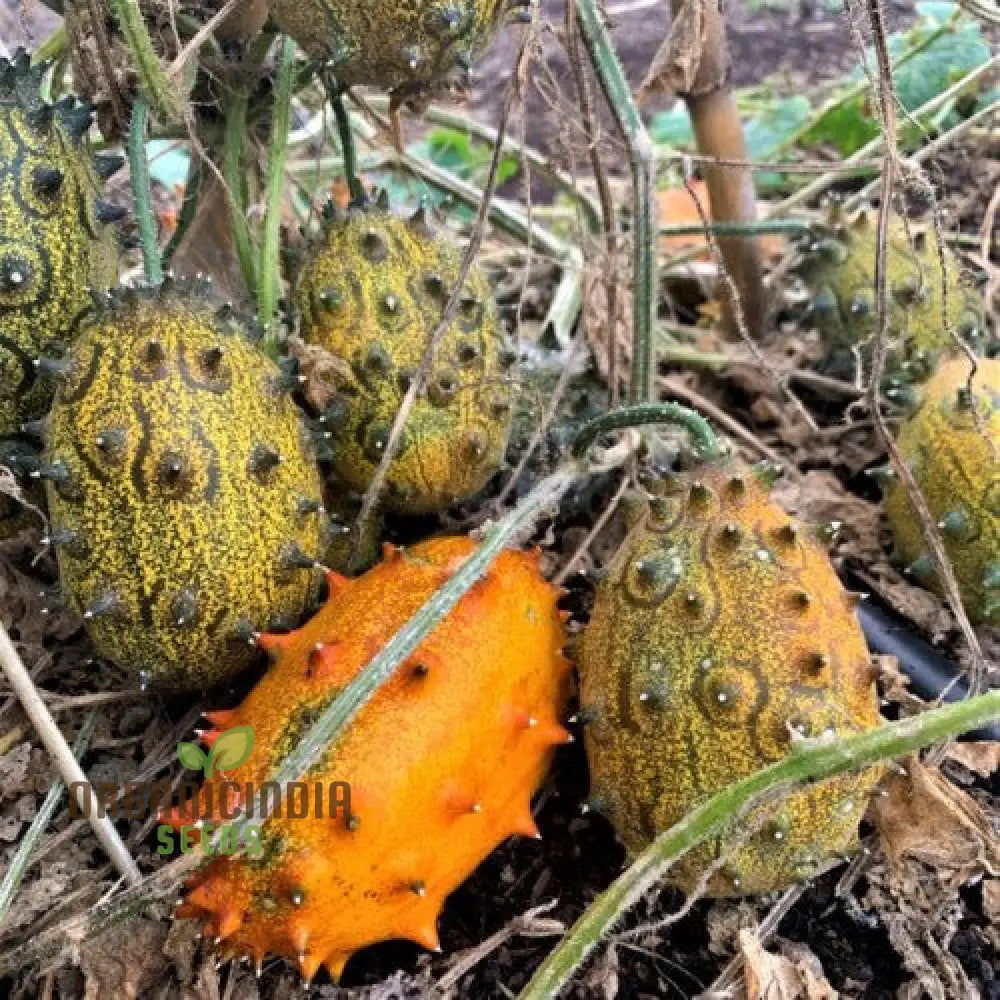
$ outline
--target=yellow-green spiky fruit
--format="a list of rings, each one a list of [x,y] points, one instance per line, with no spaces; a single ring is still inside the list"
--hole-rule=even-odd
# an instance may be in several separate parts
[[[360,493],[368,487],[384,451],[395,416],[459,276],[461,258],[448,236],[431,233],[423,210],[407,221],[390,213],[386,199],[329,219],[325,236],[304,264],[296,292],[303,340],[326,351],[338,362],[330,367],[334,392],[324,417],[335,475],[344,485]],[[511,421],[511,387],[503,366],[509,362],[490,289],[482,272],[474,265],[465,284],[459,311],[440,340],[427,388],[412,408],[386,482],[385,503],[391,509],[410,513],[440,509],[479,492],[502,464]]]
[[[120,157],[92,157],[84,140],[92,119],[89,107],[68,97],[52,106],[40,96],[42,69],[31,66],[28,55],[20,49],[11,60],[0,59],[0,438],[17,434],[22,423],[43,416],[52,397],[51,369],[94,309],[92,289],[105,289],[116,277],[115,233],[110,225],[125,213],[120,208],[98,199],[100,181],[120,167]]]
[[[196,289],[165,287],[157,291],[128,290],[77,339],[68,356],[69,366],[52,407],[43,475],[46,481],[61,580],[73,606],[82,612],[97,652],[142,680],[172,688],[208,687],[234,676],[252,657],[255,634],[267,628],[293,626],[319,585],[314,557],[321,549],[325,529],[319,473],[310,440],[281,369],[245,338],[246,328],[227,307],[217,310]]]
[[[581,697],[592,780],[592,805],[606,812],[632,855],[722,788],[786,756],[796,738],[851,734],[880,723],[870,660],[851,596],[844,590],[824,549],[810,531],[795,524],[768,496],[766,475],[723,461],[665,481],[638,518],[598,592],[581,649]],[[739,819],[739,825],[689,853],[671,869],[671,878],[690,891],[707,872],[709,894],[728,895],[774,891],[824,870],[856,844],[858,825],[880,771],[872,768],[806,789]]]
[[[898,444],[940,529],[944,545],[958,583],[965,609],[973,622],[1000,625],[1000,360],[980,360],[970,388],[971,365],[965,358],[948,361],[924,387],[920,407],[900,428]],[[920,523],[903,483],[888,469],[882,469],[886,482],[885,509],[893,532],[897,557],[906,564],[908,575],[940,594],[943,590],[924,543]]]
[[[958,262],[950,250],[939,241],[934,227],[892,216],[889,226],[886,261],[888,293],[888,335],[891,355],[889,367],[919,380],[928,377],[941,357],[960,348],[948,329],[978,351],[985,347],[985,331],[981,304],[964,279]],[[813,293],[813,320],[830,349],[865,347],[875,334],[876,307],[875,264],[878,225],[873,214],[864,210],[849,221],[836,209],[832,210],[826,235],[810,238],[798,267]]]
[[[530,20],[530,0],[365,0],[270,0],[271,12],[276,24],[314,58],[323,60],[340,88],[369,84],[390,92],[396,103],[420,105],[451,82],[462,80],[501,22]]]

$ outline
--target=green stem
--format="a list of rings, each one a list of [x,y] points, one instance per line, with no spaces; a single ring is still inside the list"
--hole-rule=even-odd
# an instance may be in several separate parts
[[[223,141],[223,173],[228,191],[228,203],[230,224],[234,243],[244,280],[252,296],[257,286],[255,256],[248,220],[248,212],[246,178],[244,167],[248,111],[248,92],[244,85],[229,92],[224,106],[225,122]]]
[[[0,926],[3,923],[30,862],[31,855],[59,805],[65,788],[64,782],[57,778],[51,786],[28,831],[20,840],[15,855],[11,860],[0,885]],[[96,713],[92,710],[86,716],[72,748],[73,754],[77,761],[81,759],[89,746],[96,722]]]
[[[806,740],[795,743],[787,758],[725,788],[660,835],[633,863],[585,912],[555,950],[547,957],[520,995],[519,1000],[553,1000],[606,934],[637,901],[649,894],[678,859],[708,838],[724,830],[762,796],[789,791],[810,781],[820,781],[891,758],[899,757],[1000,719],[1000,689],[836,741]]]
[[[290,119],[295,47],[291,39],[286,37],[282,40],[278,61],[270,144],[268,154],[264,221],[260,249],[259,278],[257,289],[258,318],[264,326],[266,341],[275,344],[275,316],[281,288],[280,235],[288,134]]]
[[[634,190],[634,213],[633,226],[634,256],[633,319],[634,323],[630,403],[644,403],[653,398],[653,336],[658,298],[657,265],[654,213],[655,195],[655,149],[637,108],[610,35],[602,21],[594,0],[577,0],[577,19],[596,74],[628,147]]]
[[[660,236],[696,236],[709,232],[719,236],[749,236],[767,234],[800,233],[809,231],[815,227],[809,220],[785,219],[783,220],[763,220],[739,223],[733,222],[711,222],[706,226],[701,224],[679,225],[666,225],[658,227]]]
[[[176,228],[169,241],[163,253],[163,262],[165,267],[169,267],[170,262],[194,219],[197,211],[204,172],[204,168],[195,156],[191,156],[181,207]]]
[[[161,119],[167,123],[180,122],[183,118],[182,103],[178,97],[176,89],[164,72],[146,26],[137,0],[109,0],[109,6],[128,47],[134,67],[139,76],[145,97]]]
[[[64,56],[69,51],[69,39],[65,24],[60,24],[45,41],[40,44],[32,54],[31,59],[33,65],[43,65],[54,62]]]
[[[152,206],[151,181],[146,149],[146,135],[149,112],[149,107],[144,98],[136,98],[133,104],[128,147],[131,186],[134,212],[138,228],[146,281],[153,286],[163,282],[163,271],[155,217]]]
[[[713,460],[724,456],[724,451],[710,424],[698,413],[680,404],[672,402],[661,402],[636,405],[609,412],[585,424],[577,434],[572,446],[572,455],[582,458],[599,436],[610,431],[643,425],[667,423],[679,426],[686,430],[694,443],[697,456],[700,460]]]
[[[361,203],[365,197],[365,192],[357,173],[357,160],[355,142],[349,114],[344,103],[342,94],[336,91],[331,98],[331,102],[337,124],[343,158],[345,175],[347,182],[351,201]]]

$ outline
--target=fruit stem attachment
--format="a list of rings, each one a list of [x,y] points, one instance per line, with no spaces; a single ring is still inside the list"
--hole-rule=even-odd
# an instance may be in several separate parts
[[[349,115],[343,100],[343,94],[330,82],[328,86],[331,94],[331,103],[336,120],[339,135],[344,166],[344,170],[350,196],[352,202],[362,203],[365,198],[365,191],[357,176],[357,160],[355,143]]]
[[[109,0],[109,6],[128,47],[133,65],[139,77],[145,97],[163,123],[172,124],[183,120],[182,105],[178,98],[176,89],[164,72],[146,26],[137,0]]]
[[[1000,690],[883,725],[842,740],[804,740],[793,745],[793,751],[784,759],[728,786],[659,836],[611,886],[595,900],[539,968],[520,995],[518,1000],[553,1000],[614,925],[640,899],[648,896],[673,864],[688,851],[724,829],[766,797],[782,796],[809,781],[819,781],[891,758],[900,757],[1000,719]]]
[[[146,154],[146,136],[149,113],[149,105],[143,97],[137,97],[133,104],[129,135],[128,150],[133,207],[138,229],[146,281],[152,285],[160,285],[163,280],[162,260],[158,244],[156,224],[152,208],[151,184],[148,160]]]
[[[656,226],[654,220],[656,158],[655,149],[640,115],[610,35],[601,18],[594,0],[577,0],[577,18],[585,44],[596,74],[628,149],[633,182],[634,212],[632,237],[634,242],[633,275],[633,341],[630,403],[644,403],[650,401],[653,395],[653,336],[658,298]]]
[[[695,411],[678,403],[668,402],[648,403],[626,407],[604,414],[590,421],[579,430],[572,445],[572,453],[577,459],[582,458],[600,435],[610,431],[650,424],[671,424],[683,428],[691,437],[698,460],[711,460],[723,457],[724,449],[708,421]]]
[[[279,49],[267,168],[264,222],[260,242],[257,296],[258,318],[265,325],[267,343],[275,343],[275,319],[281,284],[280,235],[287,149],[293,81],[294,57],[294,42],[289,38],[284,36]]]

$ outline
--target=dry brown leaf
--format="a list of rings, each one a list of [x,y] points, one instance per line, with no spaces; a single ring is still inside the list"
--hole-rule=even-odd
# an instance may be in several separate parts
[[[668,35],[654,56],[648,71],[637,93],[637,101],[641,103],[652,94],[687,93],[694,88],[701,62],[706,32],[706,0],[688,0],[677,7]]]
[[[947,780],[937,769],[926,767],[914,756],[905,761],[905,775],[892,773],[883,784],[884,796],[875,796],[872,807],[872,816],[890,863],[897,867],[909,857],[941,870],[960,870],[968,877],[977,871],[984,870],[991,874],[1000,874],[1000,846],[989,821],[973,798]]]
[[[744,960],[745,1000],[837,1000],[838,995],[826,978],[818,958],[807,948],[801,945],[789,946],[789,956],[768,952],[761,943],[755,931],[746,928],[739,933],[740,949]]]
[[[1000,879],[986,879],[983,884],[983,910],[989,924],[995,927],[1000,926]]]
[[[306,380],[302,390],[309,403],[322,411],[326,409],[337,388],[343,385],[354,385],[356,378],[350,366],[346,361],[331,354],[320,346],[306,344],[297,337],[291,337],[288,342],[291,354],[298,360],[300,373]]]
[[[989,778],[1000,769],[1000,742],[992,741],[985,741],[979,742],[953,742],[948,748],[946,758],[957,762],[972,772],[984,778]]]
[[[118,1000],[136,1000],[141,991],[148,989],[163,970],[164,962],[162,948],[167,936],[167,924],[149,919],[140,919],[128,925],[127,929],[89,941],[83,946],[80,963],[85,979],[84,1000],[103,1000],[112,996]]]

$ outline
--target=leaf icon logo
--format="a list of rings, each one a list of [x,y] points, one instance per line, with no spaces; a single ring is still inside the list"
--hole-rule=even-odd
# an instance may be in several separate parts
[[[206,754],[196,743],[182,742],[178,744],[177,752],[178,758],[183,767],[190,770],[203,770],[206,778],[210,778],[215,770],[231,770],[239,766],[249,759],[253,749],[255,740],[254,726],[244,725],[231,728],[220,733]]]
[[[214,770],[233,770],[249,759],[253,749],[255,740],[254,726],[244,725],[231,728],[220,733],[211,747],[205,769],[206,777],[211,777]]]

